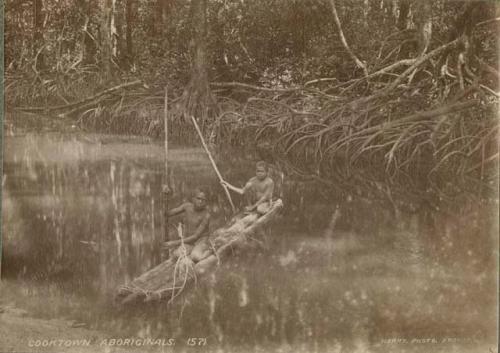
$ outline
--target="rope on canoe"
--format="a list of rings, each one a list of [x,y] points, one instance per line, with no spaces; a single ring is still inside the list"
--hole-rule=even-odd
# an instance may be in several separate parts
[[[176,262],[174,269],[173,278],[172,293],[169,302],[170,303],[179,295],[181,294],[184,289],[186,285],[189,274],[189,270],[191,269],[194,275],[195,285],[197,282],[197,277],[193,267],[191,259],[187,255],[187,251],[183,245],[183,253],[179,257]],[[177,275],[180,262],[185,266],[185,270],[183,282],[181,286],[177,288],[180,288],[180,290],[176,291],[176,283]]]
[[[208,242],[213,253],[217,260],[217,265],[220,266],[220,258],[215,247],[215,245],[213,241],[209,239]]]

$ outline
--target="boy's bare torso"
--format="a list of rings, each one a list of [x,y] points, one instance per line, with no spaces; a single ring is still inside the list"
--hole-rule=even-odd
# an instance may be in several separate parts
[[[262,197],[272,188],[274,183],[270,177],[266,177],[264,180],[260,180],[256,177],[252,177],[248,182],[246,188],[251,191],[254,195],[252,195],[255,199],[256,200],[260,199]]]
[[[183,217],[184,230],[184,234],[189,236],[193,234],[200,225],[206,218],[209,213],[207,209],[199,211],[195,211],[193,203],[186,202],[183,206],[184,210]],[[209,227],[208,228],[208,224],[201,235],[204,236],[208,235],[208,231]]]

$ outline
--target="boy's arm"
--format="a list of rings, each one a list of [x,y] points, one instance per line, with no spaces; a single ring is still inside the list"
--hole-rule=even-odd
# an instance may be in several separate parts
[[[185,212],[186,203],[184,203],[177,207],[169,210],[167,212],[167,216],[174,216],[182,213]],[[167,249],[180,244],[180,240],[171,240],[169,241],[163,242],[162,247],[163,249]]]
[[[245,191],[245,188],[239,188],[230,184],[227,182],[223,180],[222,182],[221,180],[221,184],[226,187],[233,191],[234,191],[242,195]]]
[[[195,231],[192,235],[185,238],[184,237],[184,242],[189,243],[196,241],[206,230],[208,230],[210,218],[210,214],[208,213],[207,213],[202,221]]]
[[[168,241],[163,243],[162,248],[164,249],[168,249],[181,244],[182,242],[189,243],[196,241],[204,231],[206,229],[209,227],[210,214],[208,212],[207,214],[195,231],[191,236],[186,237],[182,239],[183,240],[179,239]]]
[[[167,216],[174,216],[180,214],[185,211],[185,205],[187,204],[181,204],[181,205],[177,207],[167,211]]]

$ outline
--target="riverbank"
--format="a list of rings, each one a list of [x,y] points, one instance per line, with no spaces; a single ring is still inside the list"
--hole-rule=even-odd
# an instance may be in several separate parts
[[[7,304],[0,307],[0,352],[49,352],[62,351],[71,353],[82,352],[95,352],[94,347],[91,347],[91,343],[100,338],[104,338],[103,334],[97,331],[89,330],[83,328],[71,327],[76,323],[59,319],[46,320],[30,317],[27,311],[19,309]]]
[[[29,317],[27,313],[21,310],[9,307],[2,307],[0,317],[0,352],[47,353],[63,352],[68,353],[116,353],[149,352],[153,353],[176,352],[235,352],[239,353],[260,352],[307,352],[303,347],[297,346],[293,347],[287,344],[279,346],[263,346],[251,349],[237,348],[230,350],[216,350],[212,348],[203,346],[195,347],[180,347],[176,345],[170,346],[171,339],[160,339],[152,340],[144,339],[108,338],[102,332],[80,328],[71,327],[71,322],[57,319],[49,320],[43,320]],[[326,348],[318,348],[314,351],[319,353],[336,352],[379,353],[425,353],[429,352],[440,353],[453,352],[457,353],[498,352],[495,343],[477,343],[471,338],[462,338],[452,337],[441,339],[423,337],[414,339],[396,338],[390,338],[370,348],[359,342],[350,348],[344,347],[338,342]]]

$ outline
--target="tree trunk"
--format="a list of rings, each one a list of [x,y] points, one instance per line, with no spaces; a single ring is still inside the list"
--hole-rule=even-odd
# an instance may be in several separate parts
[[[193,27],[194,53],[193,70],[192,74],[203,81],[201,82],[208,82],[207,70],[206,68],[207,58],[206,47],[207,25],[206,11],[207,7],[207,0],[193,0],[192,5],[192,11],[193,15],[192,20]]]
[[[451,41],[462,36],[465,36],[470,46],[470,37],[475,24],[486,18],[490,12],[495,14],[495,5],[484,1],[471,1],[464,4],[460,13],[455,19],[454,24],[451,28],[448,36],[448,40]],[[436,66],[438,70],[443,66],[450,54],[451,50],[446,50],[441,56],[437,65]],[[468,50],[474,51],[474,48],[468,48]],[[473,43],[471,46],[473,47],[478,44]]]
[[[211,29],[214,42],[215,51],[214,62],[217,71],[216,75],[220,81],[231,81],[232,76],[229,67],[229,60],[227,54],[226,42],[225,37],[224,31],[226,23],[222,20],[220,16],[217,16],[214,22],[211,23]],[[214,5],[214,12],[217,13],[222,10],[223,4],[218,3]]]
[[[111,50],[113,59],[114,58],[116,58],[118,54],[117,52],[118,44],[118,36],[116,20],[115,16],[116,12],[116,0],[111,0],[110,22],[111,45]]]
[[[81,40],[80,50],[81,50],[80,57],[82,64],[88,64],[95,62],[96,49],[96,44],[93,37],[91,33],[91,22],[92,16],[93,0],[79,0],[78,5],[82,14],[83,18],[83,22]]]
[[[485,15],[489,13],[488,8],[490,6],[496,6],[484,1],[471,1],[469,2],[465,2],[462,8],[460,15],[457,15],[453,26],[450,31],[449,40],[453,40],[457,38],[462,35],[470,36],[473,28],[476,23],[483,19],[485,19]]]
[[[166,0],[157,0],[151,3],[151,16],[149,26],[149,32],[152,37],[156,37],[157,35],[162,33],[162,29],[164,18],[164,9]]]
[[[207,17],[206,13],[207,9],[207,0],[192,0],[191,7],[192,38],[190,44],[192,52],[191,78],[183,93],[184,112],[190,116],[194,116],[200,123],[203,127],[210,118],[210,114],[216,106],[209,86],[207,66],[208,61],[207,46]]]
[[[431,40],[432,34],[432,4],[431,0],[418,0],[416,4],[417,25],[418,37],[418,54],[423,55],[427,50],[429,46]]]
[[[113,54],[116,50],[115,42],[113,38],[114,32],[114,12],[113,14],[115,0],[99,0],[100,10],[101,10],[100,27],[100,34],[101,38],[100,45],[100,61],[103,73],[103,78],[106,80],[110,78],[112,73],[112,64]]]
[[[126,31],[127,31],[126,14],[127,0],[114,0],[115,4],[114,5],[112,23],[113,41],[114,49],[113,56],[120,67],[126,67],[128,63],[127,49],[127,45],[126,40],[127,40]]]
[[[33,36],[33,53],[35,60],[35,64],[34,66],[37,71],[45,68],[45,60],[43,52],[44,41],[43,32],[43,21],[44,23],[43,14],[43,0],[33,0],[33,29],[34,27]]]
[[[403,31],[408,29],[408,22],[410,13],[411,5],[411,0],[400,0],[399,7],[399,15],[397,21],[397,27],[399,31]],[[414,43],[410,42],[404,42],[401,46],[398,56],[399,59],[407,59],[412,48],[414,48]]]
[[[410,0],[400,0],[399,11],[399,15],[398,19],[397,24],[398,29],[401,31],[407,28],[408,22],[408,18],[410,7]]]
[[[363,9],[363,24],[365,28],[367,28],[369,27],[368,20],[370,8],[370,5],[369,0],[364,0],[363,3],[362,7]]]
[[[133,23],[133,12],[134,0],[126,0],[126,51],[126,55],[130,63],[131,62],[133,61],[133,39],[132,35],[133,35],[132,29]]]
[[[164,20],[164,9],[166,5],[166,0],[157,0],[156,3],[156,10],[157,24],[159,27],[159,32],[161,33]]]

